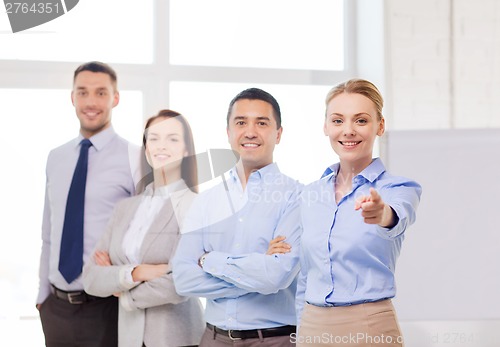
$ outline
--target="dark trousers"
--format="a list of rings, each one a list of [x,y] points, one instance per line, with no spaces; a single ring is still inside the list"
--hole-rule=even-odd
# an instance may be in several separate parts
[[[73,304],[50,295],[41,306],[40,315],[43,330],[47,347],[114,347],[118,345],[118,299],[114,297],[105,298],[80,304]]]

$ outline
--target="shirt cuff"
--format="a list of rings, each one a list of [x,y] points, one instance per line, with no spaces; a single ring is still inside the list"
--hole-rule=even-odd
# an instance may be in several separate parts
[[[120,296],[119,297],[119,303],[125,310],[126,311],[133,311],[137,308],[134,305],[132,297],[130,293],[131,292],[125,291],[127,292],[121,292]]]
[[[223,272],[227,265],[228,255],[224,253],[215,251],[210,251],[206,256],[204,262],[203,269],[204,271],[217,277],[223,276]]]
[[[379,226],[381,225],[377,225],[377,231],[380,236],[386,239],[393,239],[403,234],[405,230],[407,225],[406,220],[407,220],[404,209],[403,209],[396,205],[390,205],[390,206],[396,214],[398,218],[398,222],[394,227],[390,228],[391,229]]]
[[[120,270],[119,278],[121,287],[122,287],[127,290],[131,289],[140,284],[142,282],[134,282],[133,280],[132,273],[134,269],[137,265],[126,265],[128,266],[123,266]]]

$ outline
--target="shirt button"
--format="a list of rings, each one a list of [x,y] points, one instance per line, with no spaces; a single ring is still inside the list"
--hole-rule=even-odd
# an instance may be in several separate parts
[[[238,220],[239,222],[243,222],[243,218],[239,218]]]

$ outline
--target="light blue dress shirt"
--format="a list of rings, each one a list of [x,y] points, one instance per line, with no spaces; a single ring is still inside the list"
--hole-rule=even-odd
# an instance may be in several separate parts
[[[300,233],[299,200],[301,184],[280,173],[277,165],[273,163],[251,174],[244,192],[235,168],[230,170],[227,185],[222,183],[199,195],[195,200],[184,221],[183,234],[172,263],[173,267],[174,283],[179,294],[186,296],[197,296],[207,298],[206,311],[206,321],[222,329],[246,330],[296,324],[295,306],[296,276],[299,270],[299,251]],[[291,252],[283,255],[266,255],[270,241],[279,235],[283,235],[292,247]],[[205,252],[209,252],[202,268],[198,265],[198,260]]]
[[[299,318],[305,301],[316,306],[341,306],[373,301],[394,297],[396,292],[394,276],[396,261],[399,255],[405,231],[415,220],[415,213],[420,200],[421,188],[419,184],[406,178],[393,176],[386,172],[382,161],[378,158],[352,180],[352,191],[345,195],[337,204],[335,200],[334,185],[339,168],[338,163],[327,169],[321,179],[305,187],[302,195],[301,214],[303,231],[301,249],[301,266],[297,294],[297,314]],[[398,223],[391,229],[364,223],[360,210],[354,210],[356,198],[368,194],[371,187],[377,190],[384,202],[390,205],[396,213],[399,219]]]
[[[134,194],[136,185],[143,176],[142,161],[142,154],[139,146],[132,145],[116,134],[111,126],[90,138],[92,145],[89,149],[88,169],[85,199],[84,228],[84,250],[83,259],[84,265],[104,231],[116,203],[120,200]],[[80,150],[80,143],[83,138],[81,133],[78,137],[59,147],[52,150],[48,156],[46,168],[46,188],[42,230],[42,249],[39,274],[40,284],[37,303],[42,303],[51,292],[51,284],[65,291],[72,291],[83,290],[81,275],[69,285],[58,270],[60,248],[67,196]]]

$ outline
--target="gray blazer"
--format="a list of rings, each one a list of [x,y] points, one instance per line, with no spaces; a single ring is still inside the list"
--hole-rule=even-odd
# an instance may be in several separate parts
[[[97,244],[96,249],[108,251],[113,266],[98,266],[92,256],[83,269],[83,279],[85,291],[92,295],[104,297],[120,292],[119,323],[119,347],[140,347],[144,344],[148,347],[174,347],[198,344],[204,331],[203,309],[198,298],[181,297],[176,293],[171,273],[151,281],[144,282],[131,289],[124,285],[125,272],[130,270],[130,264],[123,250],[123,239],[141,201],[142,195],[120,201],[116,207],[103,236]],[[178,220],[182,220],[195,194],[190,191],[184,184],[183,189],[175,192],[162,208],[145,237],[140,249],[141,263],[156,264],[169,263],[173,256],[180,237]]]

